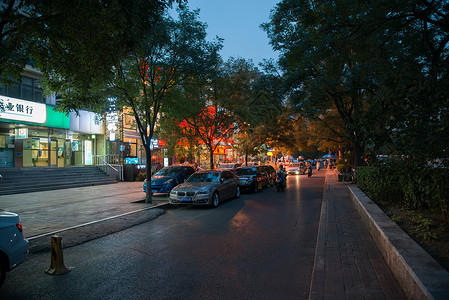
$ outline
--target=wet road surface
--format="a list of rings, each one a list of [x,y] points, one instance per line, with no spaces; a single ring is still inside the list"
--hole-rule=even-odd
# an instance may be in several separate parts
[[[13,299],[187,299],[307,299],[309,295],[317,241],[325,176],[324,172],[309,178],[302,176],[289,176],[287,191],[278,194],[273,187],[254,194],[242,194],[241,198],[222,203],[217,209],[203,208],[177,208],[167,209],[165,214],[152,221],[131,228],[81,245],[64,249],[64,265],[75,268],[66,275],[51,276],[44,273],[50,262],[49,252],[31,254],[28,260],[10,273],[0,293],[0,298]]]

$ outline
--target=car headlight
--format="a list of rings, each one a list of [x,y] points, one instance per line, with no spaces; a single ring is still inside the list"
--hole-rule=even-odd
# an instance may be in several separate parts
[[[177,190],[173,190],[175,189],[171,190],[170,194],[175,195],[177,194]]]
[[[197,192],[198,195],[203,195],[208,194],[211,192],[208,190],[202,190]]]
[[[163,185],[168,185],[174,182],[174,181],[173,177],[172,179],[170,179],[164,182]]]

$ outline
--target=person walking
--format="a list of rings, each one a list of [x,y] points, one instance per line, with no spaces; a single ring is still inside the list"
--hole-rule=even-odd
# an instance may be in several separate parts
[[[320,161],[318,160],[316,164],[317,171],[321,170],[320,169]]]

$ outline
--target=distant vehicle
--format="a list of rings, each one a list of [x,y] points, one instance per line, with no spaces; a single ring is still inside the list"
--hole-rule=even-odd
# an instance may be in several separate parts
[[[233,171],[237,168],[241,166],[241,164],[237,163],[220,163],[217,167],[218,170],[224,170]]]
[[[21,223],[17,214],[9,212],[0,211],[0,288],[3,284],[6,277],[6,272],[10,271],[27,258],[29,251],[29,242],[24,237]]]
[[[195,173],[195,169],[190,166],[174,165],[176,166],[171,166],[165,167],[160,170],[154,174],[151,178],[151,193],[169,193],[173,188],[179,184],[184,182],[189,176]],[[146,179],[143,184],[143,191],[146,192],[147,184]]]
[[[178,206],[187,205],[208,205],[214,208],[218,207],[219,203],[230,198],[240,198],[240,190],[238,177],[229,171],[210,170],[208,171],[201,171],[193,174],[183,183],[173,188],[170,194],[169,201],[170,203]]]
[[[296,175],[304,175],[306,172],[306,168],[304,164],[305,163],[299,162],[301,163],[294,163],[290,165],[285,168],[287,173],[289,174]]]
[[[234,173],[239,179],[239,184],[241,189],[248,191],[257,192],[263,189],[263,188],[267,183],[267,178],[265,174],[261,173],[260,167],[240,167],[235,170]]]

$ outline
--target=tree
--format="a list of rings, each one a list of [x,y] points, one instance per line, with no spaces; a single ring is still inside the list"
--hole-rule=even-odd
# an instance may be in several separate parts
[[[119,107],[125,106],[131,108],[134,114],[137,128],[140,134],[146,152],[147,178],[147,187],[146,202],[151,202],[151,171],[151,143],[156,125],[159,121],[161,110],[164,104],[170,96],[171,89],[181,82],[189,77],[199,73],[207,68],[211,58],[216,57],[216,53],[221,46],[221,42],[206,42],[206,25],[197,20],[198,11],[189,11],[187,7],[178,9],[180,19],[174,20],[166,15],[158,26],[157,34],[149,35],[145,44],[117,66],[115,79],[110,84],[109,92],[118,99]]]
[[[47,87],[50,91],[57,91],[67,89],[77,90],[80,95],[78,99],[88,95],[89,88],[110,80],[113,76],[112,67],[117,65],[121,58],[127,55],[141,44],[146,36],[156,29],[155,25],[160,21],[165,9],[176,1],[168,0],[157,1],[151,0],[126,2],[109,0],[105,1],[72,1],[68,6],[66,1],[34,0],[10,0],[0,8],[0,82],[9,83],[13,80],[20,80],[20,76],[26,64],[30,64],[42,71],[48,80]]]
[[[440,156],[447,156],[444,151],[447,147],[437,142],[447,131],[447,90],[442,87],[447,84],[448,26],[448,7],[445,1],[379,1],[375,4],[362,2],[350,3],[346,1],[296,1],[284,0],[278,4],[271,18],[271,22],[263,25],[269,36],[274,47],[283,53],[280,63],[285,71],[291,98],[298,112],[305,116],[311,117],[323,114],[327,109],[335,107],[344,123],[346,134],[350,139],[355,165],[361,164],[361,154],[369,147],[379,148],[385,145],[411,155],[433,153]],[[425,137],[429,143],[418,143],[418,137]],[[439,147],[427,146],[434,140]],[[425,134],[429,132],[438,133],[434,135]]]
[[[215,65],[205,77],[191,77],[186,79],[183,83],[182,87],[179,91],[179,97],[188,101],[184,101],[175,100],[176,104],[172,106],[170,111],[165,115],[174,118],[174,123],[178,123],[184,122],[191,131],[196,136],[198,144],[204,145],[208,149],[210,167],[214,168],[213,154],[220,144],[226,142],[239,132],[239,128],[244,124],[244,119],[250,110],[252,102],[253,85],[255,81],[260,75],[260,73],[251,61],[247,61],[243,59],[230,58],[227,62],[215,61]]]

